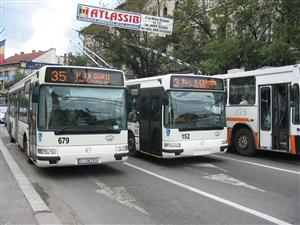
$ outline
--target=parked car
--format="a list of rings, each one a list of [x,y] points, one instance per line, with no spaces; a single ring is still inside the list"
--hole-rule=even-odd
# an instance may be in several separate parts
[[[6,121],[6,116],[7,106],[0,106],[0,123],[5,123]]]

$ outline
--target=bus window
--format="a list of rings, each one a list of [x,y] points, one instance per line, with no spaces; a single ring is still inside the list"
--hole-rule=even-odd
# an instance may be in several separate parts
[[[270,87],[263,87],[261,90],[261,129],[265,131],[270,131],[271,129],[271,100],[270,91]]]
[[[254,105],[255,101],[255,78],[253,77],[244,77],[240,78],[232,78],[230,81],[229,105]]]
[[[128,110],[129,112],[128,117],[128,121],[131,122],[136,122],[138,119],[137,114],[139,113],[137,112],[138,106],[138,96],[136,95],[129,95],[128,102]]]
[[[293,124],[300,124],[300,115],[299,110],[300,112],[299,95],[299,86],[298,84],[294,84],[293,87],[293,98],[294,104],[292,108],[292,118]]]

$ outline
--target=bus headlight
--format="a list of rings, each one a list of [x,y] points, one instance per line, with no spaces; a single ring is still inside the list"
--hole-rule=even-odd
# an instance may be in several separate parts
[[[181,147],[181,143],[178,143],[174,142],[172,143],[164,143],[164,148],[180,148]]]
[[[222,144],[227,144],[227,139],[223,139],[225,140],[222,140]]]
[[[119,153],[128,152],[128,146],[126,145],[117,145],[116,148],[116,153]]]
[[[52,155],[56,154],[56,149],[41,148],[38,148],[38,154]]]

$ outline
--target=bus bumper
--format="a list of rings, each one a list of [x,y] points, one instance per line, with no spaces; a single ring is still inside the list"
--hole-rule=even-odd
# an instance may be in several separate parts
[[[123,157],[128,157],[129,156],[129,152],[127,153],[116,153],[114,156],[115,159],[118,160],[122,160]]]

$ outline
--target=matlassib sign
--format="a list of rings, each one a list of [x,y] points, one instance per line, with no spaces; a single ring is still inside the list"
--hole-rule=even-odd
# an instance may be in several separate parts
[[[79,4],[77,11],[77,20],[98,24],[103,25],[122,28],[127,29],[137,30],[157,33],[165,35],[171,35],[173,28],[173,20],[171,19],[165,18],[146,15],[129,12],[109,9]]]

